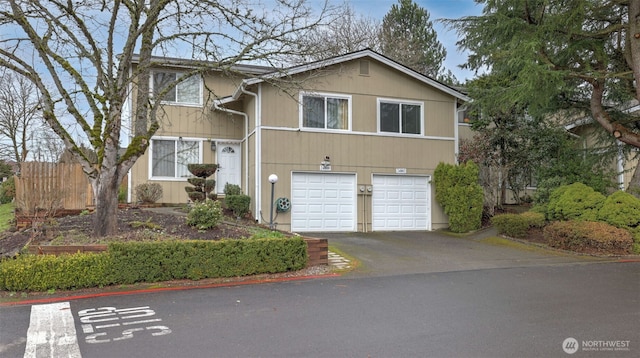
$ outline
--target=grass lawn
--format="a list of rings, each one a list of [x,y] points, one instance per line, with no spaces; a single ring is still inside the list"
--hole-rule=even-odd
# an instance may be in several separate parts
[[[8,228],[9,228],[14,217],[14,206],[11,202],[7,204],[1,204],[0,207],[0,233]]]

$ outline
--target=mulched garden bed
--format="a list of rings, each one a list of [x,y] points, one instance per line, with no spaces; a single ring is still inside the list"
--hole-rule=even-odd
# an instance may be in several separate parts
[[[118,235],[100,238],[92,236],[93,229],[92,214],[57,217],[41,224],[37,227],[19,231],[11,230],[0,234],[0,256],[11,256],[22,249],[27,243],[38,245],[78,245],[103,244],[109,241],[145,241],[169,239],[190,239],[209,240],[234,239],[250,237],[257,231],[267,227],[257,224],[249,218],[237,220],[227,213],[223,222],[215,228],[207,230],[199,230],[186,224],[186,214],[183,208],[166,208],[161,212],[157,211],[152,208],[139,208],[133,207],[118,209]]]

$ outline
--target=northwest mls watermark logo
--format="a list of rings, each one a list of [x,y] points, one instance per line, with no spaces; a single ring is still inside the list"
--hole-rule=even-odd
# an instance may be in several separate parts
[[[574,338],[569,337],[564,340],[562,344],[562,348],[566,354],[573,354],[577,352],[579,348],[579,344],[577,340]]]
[[[630,351],[630,340],[583,340],[579,342],[577,339],[570,337],[563,340],[562,347],[563,351],[568,354],[573,354],[580,350],[585,351],[614,352]]]

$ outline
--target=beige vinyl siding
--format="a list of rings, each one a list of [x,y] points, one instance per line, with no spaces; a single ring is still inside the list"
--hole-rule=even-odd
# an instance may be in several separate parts
[[[340,72],[331,73],[321,81],[317,80],[305,83],[306,86],[319,85],[313,90],[317,93],[351,96],[352,118],[352,132],[361,132],[378,133],[377,108],[379,98],[393,99],[401,101],[419,102],[423,104],[423,131],[425,136],[453,138],[455,134],[453,123],[455,123],[454,100],[452,96],[445,95],[434,89],[429,88],[422,83],[405,75],[399,80],[397,71],[391,71],[381,66],[376,66],[380,71],[372,72],[370,76],[352,75],[352,64],[347,64],[342,67]],[[299,99],[299,92],[288,94],[277,88],[270,86],[263,86],[261,91],[262,97],[262,124],[266,126],[292,128],[300,128]],[[417,92],[423,96],[416,96]],[[329,87],[329,83],[334,85]]]
[[[356,174],[357,184],[371,185],[373,174],[396,174],[396,169],[406,170],[406,175],[431,176],[439,162],[455,163],[455,97],[372,59],[369,64],[369,75],[359,75],[360,61],[354,60],[322,70],[322,76],[302,74],[312,79],[303,82],[303,88],[282,89],[265,82],[249,86],[245,89],[260,96],[260,102],[256,104],[254,96],[244,94],[224,107],[243,112],[248,116],[246,129],[244,116],[211,110],[205,94],[204,107],[166,106],[166,120],[158,134],[174,137],[241,140],[248,136],[242,144],[242,187],[252,198],[251,209],[254,216],[268,221],[270,200],[270,185],[266,179],[272,172],[280,176],[275,188],[275,197],[291,197],[291,177],[294,172],[320,172],[320,162],[330,156],[331,173]],[[300,128],[299,91],[348,96],[351,100],[351,129],[347,131],[330,131]],[[378,131],[378,102],[380,98],[422,104],[423,115],[422,128],[423,136],[382,133]],[[149,154],[147,153],[134,165],[132,188],[143,182],[158,182],[163,186],[164,196],[160,201],[166,203],[184,203],[188,200],[184,187],[189,184],[184,181],[148,181]],[[236,92],[239,81],[225,79],[215,74],[206,78],[206,88],[215,88],[217,98],[223,98]],[[362,205],[362,198],[358,196],[356,205],[358,223],[357,230],[362,230],[365,225],[371,229],[371,204],[369,196],[366,209]],[[437,203],[432,199],[431,216],[431,229],[446,227],[448,220]],[[290,230],[291,213],[280,213],[277,218],[278,229]],[[215,162],[215,153],[210,150],[210,141],[203,142],[203,162]],[[256,109],[259,109],[261,129],[256,128]],[[257,198],[256,186],[261,186],[261,198]],[[260,208],[256,208],[257,201],[261,203]],[[261,146],[257,147],[259,135]]]
[[[279,143],[275,145],[265,145],[262,149],[262,161],[264,165],[277,163],[301,167],[305,170],[318,170],[320,163],[326,156],[330,156],[333,170],[351,170],[358,167],[368,167],[378,170],[387,169],[404,168],[421,171],[434,169],[439,162],[452,162],[454,158],[454,140],[427,140],[423,138],[383,137],[372,135],[362,135],[270,130],[264,130],[262,135],[263,143]]]
[[[459,133],[458,134],[460,139],[462,139],[471,140],[475,134],[476,133],[472,130],[470,125],[466,124],[457,124]]]
[[[203,139],[202,152],[203,163],[216,163],[215,152],[211,150],[211,144],[210,139],[215,140],[227,139],[234,140],[241,140],[244,136],[244,117],[210,110],[212,96],[223,96],[231,95],[240,81],[223,77],[216,73],[205,77],[204,106],[188,106],[167,104],[163,105],[159,112],[161,126],[155,136],[194,138]],[[135,201],[135,187],[140,184],[147,183],[159,183],[163,189],[163,195],[159,202],[166,203],[186,203],[188,199],[184,187],[190,185],[184,180],[150,180],[149,169],[150,154],[148,149],[144,155],[140,157],[131,169],[132,178],[131,185],[132,201]],[[213,94],[206,92],[206,87],[211,88],[215,86],[217,93]],[[237,104],[228,107],[239,110],[243,108]],[[242,179],[244,184],[245,175]]]
[[[330,157],[332,173],[356,173],[358,184],[370,184],[372,174],[395,174],[397,168],[407,169],[407,174],[418,175],[432,175],[439,162],[453,163],[455,142],[451,140],[427,140],[423,138],[381,137],[380,136],[307,132],[302,131],[264,130],[262,136],[263,143],[278,143],[282,145],[264,145],[262,152],[262,173],[264,185],[269,174],[274,173],[278,175],[279,180],[275,188],[275,197],[283,196],[290,197],[291,172],[299,171],[319,172],[320,163],[326,156]],[[447,221],[440,207],[435,202],[432,210],[432,224],[434,229],[441,228]],[[278,216],[278,228],[287,229],[290,222],[290,213]],[[263,190],[262,201],[267,209],[270,198],[270,190]],[[362,208],[359,208],[358,217],[359,228],[362,224]],[[371,220],[369,211],[367,221]],[[431,197],[435,197],[435,193],[431,193]]]

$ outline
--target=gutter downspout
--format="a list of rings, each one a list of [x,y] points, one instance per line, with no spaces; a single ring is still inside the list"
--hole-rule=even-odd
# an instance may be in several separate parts
[[[454,123],[454,162],[455,164],[459,164],[459,124],[458,118],[460,114],[460,112],[464,112],[466,106],[462,106],[458,107],[457,105],[457,101],[454,100]]]
[[[261,105],[260,101],[261,95],[261,85],[258,85],[258,94],[246,90],[244,82],[240,88],[241,92],[254,98],[254,114],[255,126],[254,130],[256,135],[255,152],[255,209],[254,214],[256,218],[257,222],[261,223],[261,200],[261,150]],[[246,165],[248,166],[248,160]],[[248,167],[247,168],[247,174],[248,172]]]
[[[220,107],[214,100],[213,105],[214,109],[224,112],[242,116],[244,119],[244,125],[245,131],[243,140],[244,142],[244,153],[243,153],[245,165],[245,180],[244,193],[248,194],[249,177],[248,170],[248,131],[249,133],[248,126],[248,116],[246,113],[238,111],[223,107]]]
[[[624,154],[622,149],[623,143],[619,141],[617,141],[618,152],[617,155],[617,169],[619,174],[618,175],[618,189],[625,192],[624,168],[624,160],[625,162]]]

